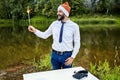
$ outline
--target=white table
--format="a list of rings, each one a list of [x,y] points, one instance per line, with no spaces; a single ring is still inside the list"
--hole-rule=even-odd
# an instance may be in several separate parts
[[[74,71],[84,70],[84,68],[80,67],[76,67],[74,68],[64,69],[56,70],[41,72],[31,73],[27,74],[23,74],[23,76],[24,80],[78,80],[72,77],[72,76],[74,73]],[[89,72],[87,77],[80,79],[81,80],[100,80],[98,79]]]

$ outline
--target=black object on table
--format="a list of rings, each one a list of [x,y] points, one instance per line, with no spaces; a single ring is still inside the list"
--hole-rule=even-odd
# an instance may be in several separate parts
[[[81,70],[77,72],[75,71],[74,73],[76,74],[73,74],[73,77],[77,79],[81,79],[88,76],[88,71],[86,70]]]

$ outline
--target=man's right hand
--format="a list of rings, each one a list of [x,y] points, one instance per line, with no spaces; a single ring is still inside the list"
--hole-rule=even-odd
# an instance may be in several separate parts
[[[28,25],[28,30],[31,32],[35,33],[36,32],[36,28],[34,28],[34,27],[30,25],[29,27]]]

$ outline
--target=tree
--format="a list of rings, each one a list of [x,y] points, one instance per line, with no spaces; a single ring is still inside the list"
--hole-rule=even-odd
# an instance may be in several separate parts
[[[39,0],[37,4],[36,5],[35,9],[36,13],[38,13],[42,15],[44,15],[48,17],[52,17],[50,16],[55,17],[56,15],[57,9],[61,2],[61,0]]]
[[[111,7],[111,13],[114,13],[117,14],[115,13],[120,14],[120,0],[113,0]]]
[[[4,19],[11,18],[9,5],[9,1],[7,0],[0,0],[0,11],[1,9],[0,14],[0,18],[6,18]]]
[[[31,12],[31,17],[35,15],[44,15],[48,17],[55,17],[56,15],[57,9],[59,5],[67,1],[68,1],[69,5],[70,3],[71,9],[71,15],[75,15],[88,14],[91,12],[92,13],[98,13],[107,14],[120,13],[120,0],[0,0],[0,18],[9,19],[26,19],[27,17],[27,15],[26,10],[28,6],[30,7],[32,14]]]
[[[105,13],[106,11],[106,1],[104,0],[99,0],[97,3],[96,8],[96,12],[99,13]]]
[[[34,9],[33,0],[0,0],[0,8],[1,10],[0,14],[0,18],[5,18],[9,19],[13,18],[20,19],[25,18],[27,14],[26,15],[26,10],[27,6],[29,6],[33,9]]]

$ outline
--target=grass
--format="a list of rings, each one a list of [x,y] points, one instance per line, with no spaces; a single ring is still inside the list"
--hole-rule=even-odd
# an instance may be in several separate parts
[[[109,66],[109,63],[106,59],[105,62],[101,62],[100,60],[99,64],[96,64],[90,63],[90,72],[95,75],[101,80],[120,80],[120,75],[119,77],[120,73],[120,66],[116,66],[112,67]]]
[[[72,20],[78,24],[81,28],[94,27],[104,28],[105,27],[109,28],[110,27],[120,27],[120,18],[115,16],[100,15],[94,15],[90,16],[89,14],[89,16],[84,15],[82,16],[76,16],[78,17],[74,16],[70,17],[71,19]],[[57,19],[55,18],[48,18],[44,16],[36,16],[32,18],[31,19],[31,25],[32,25],[38,28],[43,30],[47,29],[50,24],[55,20]],[[13,22],[13,20],[5,20],[1,19],[0,22],[0,27],[13,26],[14,26],[14,23],[18,21]],[[26,26],[28,25],[28,21],[27,19],[25,20],[19,20],[17,24],[19,24],[21,26]]]
[[[0,27],[13,26],[13,21],[10,19],[0,19]]]
[[[47,54],[43,56],[42,55],[40,59],[36,61],[35,59],[33,62],[33,66],[35,66],[37,71],[45,71],[53,69],[52,68],[50,60],[50,54]]]
[[[102,16],[104,15],[100,16],[95,16],[97,15],[93,16],[83,16],[85,17],[78,16],[77,18],[75,17],[71,17],[72,20],[79,24],[81,28],[92,27],[97,27],[101,28],[108,27],[106,28],[113,27],[120,27],[120,18],[115,16]]]
[[[119,77],[120,73],[120,66],[118,66],[110,67],[109,63],[106,59],[105,62],[103,62],[99,61],[99,64],[96,64],[90,63],[90,66],[89,71],[96,76],[101,80],[120,80],[120,75]],[[36,67],[37,71],[51,70],[50,55],[51,54],[47,54],[44,56],[42,56],[40,60],[34,62],[33,65]]]
[[[75,17],[74,15],[74,17],[70,17],[71,19],[72,20],[78,24],[81,28],[85,28],[89,27],[94,28],[92,27],[105,28],[109,28],[114,27],[112,28],[116,27],[120,27],[120,18],[115,16],[104,16],[98,15],[96,16],[97,15],[90,17],[92,16],[81,16],[83,17],[79,16]],[[48,26],[55,20],[57,20],[53,18],[53,19],[45,17],[39,16],[40,17],[36,16],[38,17],[34,17],[30,20],[32,20],[32,24],[36,27],[41,29],[45,28],[46,30],[45,26],[45,25],[47,26]],[[44,25],[43,25],[41,24],[46,24]]]

